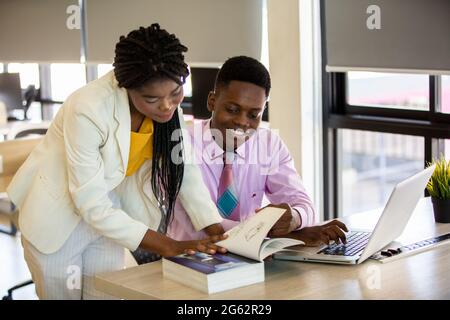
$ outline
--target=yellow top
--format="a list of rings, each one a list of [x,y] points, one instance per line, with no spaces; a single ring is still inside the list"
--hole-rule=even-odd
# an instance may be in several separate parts
[[[130,141],[130,145],[129,158],[127,167],[126,176],[130,176],[134,174],[141,166],[146,160],[152,158],[153,144],[153,131],[154,129],[152,120],[146,116],[138,132],[131,132]]]

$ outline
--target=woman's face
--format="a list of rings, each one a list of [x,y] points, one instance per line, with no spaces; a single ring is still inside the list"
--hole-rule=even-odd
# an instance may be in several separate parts
[[[174,81],[169,79],[161,79],[148,82],[138,89],[127,89],[130,102],[139,113],[157,122],[162,123],[168,122],[172,117],[178,106],[184,98],[183,86],[178,84]]]

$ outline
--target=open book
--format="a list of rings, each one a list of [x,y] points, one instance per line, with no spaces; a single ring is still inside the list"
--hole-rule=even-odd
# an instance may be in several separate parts
[[[287,247],[297,245],[303,245],[303,241],[285,238],[266,239],[268,232],[284,213],[285,209],[266,207],[253,216],[228,231],[228,238],[216,244],[227,248],[229,252],[225,254],[218,253],[213,255],[199,252],[193,255],[184,254],[173,257],[162,258],[162,268],[164,277],[210,294],[256,283],[263,282],[265,278],[263,259],[270,255]]]
[[[284,213],[285,209],[270,207],[265,207],[259,212],[228,231],[226,233],[230,237],[215,244],[226,248],[229,252],[262,262],[266,257],[287,247],[297,245],[304,245],[303,241],[287,238],[278,238],[266,239],[267,235],[272,227]]]

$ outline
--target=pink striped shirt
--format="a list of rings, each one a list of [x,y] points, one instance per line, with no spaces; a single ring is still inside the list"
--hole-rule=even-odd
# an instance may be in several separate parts
[[[263,201],[264,195],[270,203],[276,204],[287,203],[299,213],[299,228],[312,225],[316,216],[311,199],[306,192],[300,177],[295,169],[293,160],[287,148],[278,135],[268,128],[259,128],[252,136],[236,150],[236,155],[233,165],[233,177],[240,203],[240,219],[244,220],[254,214],[255,210],[264,206]],[[188,128],[192,142],[194,158],[201,170],[204,182],[209,190],[209,195],[213,201],[217,202],[219,182],[223,167],[223,149],[213,140],[210,130],[210,120],[198,121]],[[196,232],[186,212],[179,201],[176,202],[174,218],[167,231],[168,236],[177,240],[189,240],[205,238],[206,234],[202,231]],[[239,222],[224,219],[222,224],[226,231]]]

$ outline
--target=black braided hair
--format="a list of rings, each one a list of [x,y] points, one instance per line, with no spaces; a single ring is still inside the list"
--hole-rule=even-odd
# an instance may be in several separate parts
[[[116,44],[114,64],[114,72],[119,86],[128,89],[136,89],[151,81],[166,79],[171,79],[180,85],[184,84],[189,72],[183,53],[188,50],[174,34],[170,34],[156,23],[146,28],[142,27],[132,31],[126,36],[121,36],[120,41]],[[165,231],[172,218],[176,199],[182,184],[184,169],[184,163],[175,163],[171,158],[172,149],[177,146],[182,146],[182,135],[175,142],[170,138],[175,130],[180,129],[180,120],[176,111],[171,120],[165,123],[154,122],[152,169],[151,183],[153,192],[159,204],[165,210],[164,226],[163,231]]]

